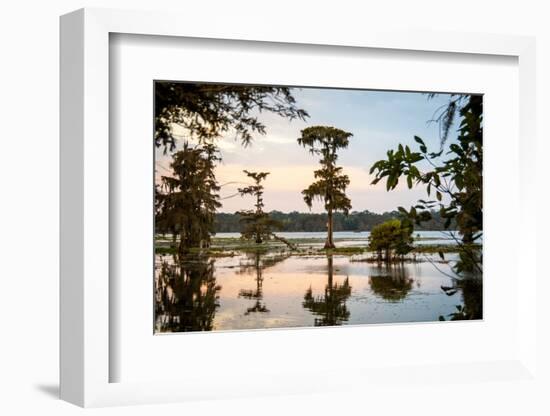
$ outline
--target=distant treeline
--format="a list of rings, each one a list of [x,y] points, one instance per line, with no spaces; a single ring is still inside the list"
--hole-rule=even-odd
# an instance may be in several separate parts
[[[326,231],[327,217],[327,213],[306,213],[293,211],[289,213],[285,213],[278,211],[270,211],[270,217],[281,222],[283,228],[279,231],[292,232],[311,232]],[[333,218],[334,224],[334,231],[369,231],[375,226],[391,219],[399,218],[398,211],[387,212],[380,214],[371,212],[366,210],[361,212],[352,212],[347,216],[341,213],[335,213]],[[238,214],[224,213],[217,213],[215,221],[215,232],[241,232],[241,226]],[[433,211],[432,214],[432,220],[422,223],[422,227],[416,226],[415,228],[421,230],[444,230],[444,220],[442,220],[438,212]],[[454,229],[453,223],[449,229]]]

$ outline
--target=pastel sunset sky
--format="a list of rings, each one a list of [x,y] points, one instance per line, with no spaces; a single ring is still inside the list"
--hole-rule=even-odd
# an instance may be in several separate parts
[[[370,166],[376,161],[384,158],[388,149],[395,149],[399,143],[410,146],[413,151],[419,149],[412,136],[419,135],[426,143],[430,151],[439,150],[439,127],[437,123],[428,123],[438,108],[446,104],[449,98],[449,94],[440,94],[431,99],[422,93],[308,88],[291,88],[299,107],[304,108],[311,116],[305,121],[289,121],[273,114],[263,113],[258,117],[267,127],[266,135],[257,135],[251,146],[244,149],[231,132],[218,140],[223,162],[216,168],[216,177],[222,186],[220,194],[223,205],[219,212],[231,212],[252,207],[252,198],[236,196],[237,188],[250,183],[242,170],[271,172],[265,182],[264,200],[267,211],[276,210],[287,212],[293,211],[308,212],[308,208],[304,202],[301,193],[313,180],[313,171],[319,167],[318,158],[296,143],[302,128],[315,125],[333,126],[353,133],[349,147],[340,151],[338,163],[351,180],[347,193],[352,202],[352,211],[363,211],[382,212],[394,210],[399,206],[408,207],[415,204],[418,199],[426,199],[425,188],[408,189],[403,181],[392,192],[386,192],[384,181],[375,186],[370,184],[373,178],[369,173]],[[157,148],[156,155],[156,176],[168,175],[170,158]],[[311,212],[324,212],[322,202],[315,202]],[[457,124],[452,129],[447,145],[456,139]]]

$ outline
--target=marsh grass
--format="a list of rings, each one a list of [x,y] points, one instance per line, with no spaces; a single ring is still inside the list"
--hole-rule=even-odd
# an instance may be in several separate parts
[[[232,257],[242,254],[253,253],[264,254],[276,252],[285,253],[290,256],[319,256],[334,255],[351,256],[350,261],[374,263],[378,262],[374,253],[365,246],[346,246],[329,249],[314,246],[323,241],[317,238],[298,238],[288,240],[298,248],[292,251],[284,244],[276,240],[272,240],[259,244],[238,238],[229,238],[213,238],[211,247],[202,249],[198,248],[189,249],[192,254],[203,254],[213,257]],[[396,261],[411,262],[422,262],[427,261],[419,254],[459,253],[459,246],[446,244],[426,244],[416,246],[407,256]],[[155,254],[175,254],[177,250],[169,239],[156,239],[155,248]]]

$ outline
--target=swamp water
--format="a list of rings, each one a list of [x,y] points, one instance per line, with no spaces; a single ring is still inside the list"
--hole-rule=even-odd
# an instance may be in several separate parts
[[[449,263],[438,262],[434,256],[431,261],[387,265],[362,261],[358,257],[339,255],[292,256],[287,252],[280,251],[266,254],[252,253],[223,257],[195,256],[175,265],[172,255],[157,255],[155,271],[155,332],[175,332],[303,327],[408,322],[427,322],[460,317],[461,310],[474,311],[473,315],[481,315],[481,283],[457,287]]]

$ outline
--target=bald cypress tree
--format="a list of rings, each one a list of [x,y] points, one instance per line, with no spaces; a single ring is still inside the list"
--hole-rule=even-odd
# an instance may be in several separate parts
[[[321,168],[314,171],[315,181],[309,187],[302,191],[305,203],[311,208],[314,200],[318,199],[323,202],[328,215],[327,226],[327,237],[324,248],[329,249],[335,248],[333,237],[333,216],[336,211],[340,211],[347,215],[351,208],[351,202],[345,193],[346,189],[349,184],[349,177],[342,172],[342,167],[337,166],[338,150],[347,148],[352,133],[328,126],[313,126],[302,130],[298,143],[309,150],[312,154],[321,156],[320,162]]]
[[[156,146],[172,151],[176,148],[176,138],[172,126],[177,125],[185,131],[185,135],[202,143],[217,139],[225,132],[232,131],[245,147],[251,143],[254,135],[266,135],[266,127],[258,116],[259,113],[272,113],[289,120],[297,119],[304,120],[308,117],[308,113],[297,105],[292,88],[285,87],[200,83],[157,81],[155,85],[155,133],[154,138]]]
[[[156,199],[157,218],[161,219],[164,226],[179,235],[178,253],[182,255],[188,253],[190,248],[210,246],[210,238],[214,231],[215,211],[222,205],[219,201],[219,187],[214,174],[214,169],[219,158],[215,145],[208,144],[192,147],[185,143],[182,150],[173,153],[171,167],[173,172],[171,176],[165,176],[161,177],[163,192],[156,192]]]
[[[243,188],[239,188],[238,191],[241,196],[252,195],[255,199],[255,210],[245,210],[236,212],[240,215],[240,221],[243,225],[241,233],[242,237],[246,239],[254,239],[257,244],[261,244],[264,240],[269,240],[273,235],[274,230],[281,227],[280,222],[272,219],[268,213],[264,212],[264,204],[263,199],[264,187],[262,183],[269,174],[269,172],[253,172],[244,170],[245,174],[255,182],[253,184]]]

